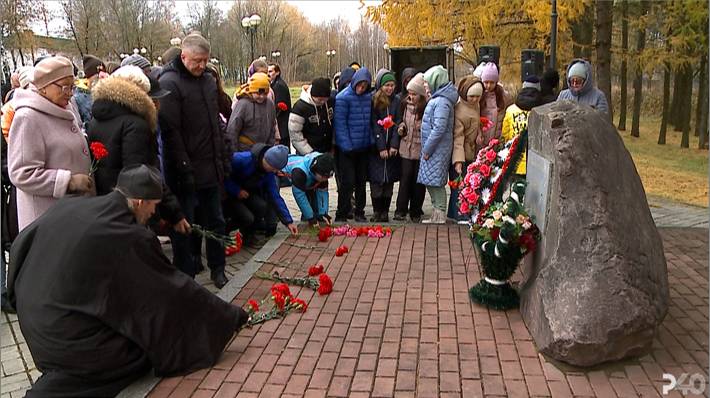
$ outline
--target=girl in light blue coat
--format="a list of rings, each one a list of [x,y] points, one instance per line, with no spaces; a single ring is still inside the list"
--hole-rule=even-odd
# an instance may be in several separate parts
[[[447,203],[445,186],[448,178],[448,170],[453,148],[454,109],[458,96],[457,90],[449,80],[447,70],[440,64],[425,71],[424,78],[432,95],[425,109],[422,122],[421,133],[422,146],[419,173],[417,181],[426,186],[432,201],[433,211],[431,218],[422,222],[441,224],[446,222],[446,207]]]

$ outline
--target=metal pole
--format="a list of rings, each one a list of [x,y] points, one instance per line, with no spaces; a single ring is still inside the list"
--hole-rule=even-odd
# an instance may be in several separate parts
[[[557,34],[557,17],[556,0],[551,0],[552,5],[551,16],[551,29],[550,52],[550,69],[556,69],[556,56]]]
[[[253,60],[254,62],[254,34],[256,30],[255,28],[249,28],[249,33],[250,33],[249,37],[251,40],[251,59],[249,62],[250,64]]]

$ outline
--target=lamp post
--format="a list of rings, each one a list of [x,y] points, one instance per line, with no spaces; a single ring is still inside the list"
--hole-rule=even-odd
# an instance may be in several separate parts
[[[276,62],[281,55],[281,54],[279,50],[274,50],[276,51],[272,51],[271,54],[272,60],[273,58]]]
[[[328,59],[328,73],[327,75],[330,79],[331,73],[331,62],[333,58],[334,58],[336,54],[336,50],[332,49],[333,50],[328,50],[326,51],[326,55]]]
[[[246,29],[250,37],[251,60],[254,60],[254,37],[258,26],[261,22],[261,18],[258,14],[254,14],[249,17],[245,17],[241,20],[241,24],[244,29]]]
[[[557,17],[558,17],[556,4],[556,0],[551,0],[551,28],[550,51],[550,69],[556,69],[556,56],[557,34]]]

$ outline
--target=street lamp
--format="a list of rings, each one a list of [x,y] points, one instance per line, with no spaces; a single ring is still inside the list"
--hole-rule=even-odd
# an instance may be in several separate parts
[[[139,52],[140,52],[138,48],[134,48],[133,50],[133,54],[139,54]]]
[[[140,53],[144,55],[147,53],[147,49],[144,47],[143,46],[140,50]]]
[[[333,50],[328,50],[326,51],[326,55],[328,59],[328,77],[332,76],[331,75],[331,62],[333,58],[334,58],[336,54],[336,50],[332,49]]]
[[[177,37],[170,39],[170,45],[173,46],[179,46],[181,43],[181,39]]]
[[[280,51],[278,50],[274,50],[276,51],[272,51],[271,55],[272,59],[273,59],[277,60],[281,55]]]
[[[245,16],[241,21],[242,27],[247,30],[247,31],[250,36],[251,58],[253,61],[254,57],[254,37],[259,24],[261,23],[261,18],[258,14],[254,14],[249,17]]]
[[[125,53],[121,53],[120,56],[121,59],[123,59],[127,57],[129,55]]]

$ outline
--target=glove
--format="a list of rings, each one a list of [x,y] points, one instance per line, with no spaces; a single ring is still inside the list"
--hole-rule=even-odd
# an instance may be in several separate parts
[[[84,174],[75,174],[70,176],[70,180],[68,186],[67,192],[70,193],[82,194],[90,191],[93,186],[93,182],[92,178],[88,175]]]

